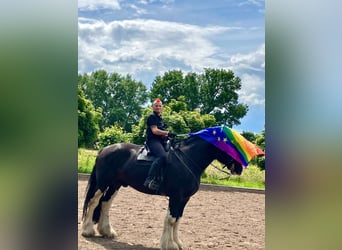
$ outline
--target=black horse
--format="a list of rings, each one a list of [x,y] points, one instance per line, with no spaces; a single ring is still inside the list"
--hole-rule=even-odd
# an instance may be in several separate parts
[[[168,161],[167,165],[163,170],[163,181],[159,191],[148,190],[143,184],[148,172],[151,162],[137,160],[137,156],[141,152],[142,146],[128,143],[119,143],[108,146],[99,151],[94,168],[89,178],[83,210],[83,216],[82,235],[86,237],[95,235],[94,224],[98,224],[97,228],[99,233],[105,237],[115,237],[117,235],[109,222],[109,209],[113,199],[121,186],[130,186],[139,191],[148,194],[163,195],[169,197],[169,202],[168,211],[164,223],[164,228],[160,243],[161,249],[182,249],[182,244],[178,237],[178,226],[183,213],[184,208],[192,195],[198,191],[200,183],[200,176],[211,162],[216,159],[227,167],[232,174],[240,175],[242,171],[242,166],[231,157],[208,142],[196,136],[175,143],[169,152]]]

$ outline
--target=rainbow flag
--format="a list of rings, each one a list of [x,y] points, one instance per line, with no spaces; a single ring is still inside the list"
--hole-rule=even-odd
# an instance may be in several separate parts
[[[197,136],[203,139],[212,144],[221,150],[225,152],[242,165],[247,167],[251,159],[258,155],[265,155],[265,153],[257,146],[249,141],[236,131],[224,125],[222,126],[212,127],[204,129],[195,133],[190,133],[189,136]]]

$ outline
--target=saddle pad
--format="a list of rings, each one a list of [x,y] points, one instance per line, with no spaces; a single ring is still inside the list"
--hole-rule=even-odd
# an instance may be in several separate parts
[[[149,155],[147,151],[144,147],[143,150],[141,150],[137,157],[137,160],[140,161],[153,161],[157,158],[156,157],[150,154]]]

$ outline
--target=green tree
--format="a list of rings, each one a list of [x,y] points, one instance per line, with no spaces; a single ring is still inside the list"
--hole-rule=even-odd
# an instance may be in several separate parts
[[[203,114],[205,115],[201,115],[201,117],[204,123],[204,126],[205,128],[214,126],[216,124],[216,120],[215,117],[209,114]]]
[[[108,85],[108,80],[109,76],[105,70],[98,70],[88,75],[89,74],[78,75],[78,83],[81,87],[85,94],[85,97],[90,100],[96,108],[102,108],[102,119],[100,122],[100,126],[101,132],[108,123],[109,109],[110,88],[110,85]],[[116,75],[118,79],[120,75]]]
[[[202,115],[207,114],[211,114],[215,117],[217,125],[225,124],[230,127],[240,124],[240,119],[246,115],[248,110],[248,106],[238,102],[238,95],[237,91],[241,89],[241,79],[233,75],[233,71],[221,69],[208,69],[204,69],[204,74],[188,73],[184,78],[182,71],[176,70],[166,72],[163,76],[157,76],[152,84],[150,96],[152,100],[157,97],[161,98],[164,104],[170,104],[172,99],[178,100],[179,96],[185,96],[184,102],[186,103],[188,110],[192,111],[199,108]]]
[[[142,145],[144,142],[146,138],[146,124],[148,115],[152,112],[152,108],[150,107],[148,107],[142,110],[142,116],[138,124],[132,126],[132,143],[139,144],[137,145]]]
[[[99,122],[101,118],[101,109],[95,109],[91,101],[85,98],[84,94],[80,86],[78,84],[78,147],[82,147],[93,148],[95,144],[99,130]]]
[[[101,106],[103,118],[100,124],[101,132],[107,127],[109,127],[116,123],[126,131],[131,132],[133,125],[138,123],[141,116],[141,106],[147,101],[148,95],[146,86],[142,82],[133,80],[131,76],[127,75],[124,77],[116,73],[109,74],[103,70],[98,70],[89,75],[85,74],[79,76],[79,83],[84,91],[87,98],[91,100],[96,108]]]
[[[152,84],[151,88],[150,97],[151,101],[158,97],[165,103],[170,103],[172,99],[178,100],[179,96],[186,96],[184,100],[189,110],[193,110],[201,105],[200,104],[199,91],[200,87],[197,79],[198,75],[195,73],[189,72],[184,78],[182,71],[178,70],[167,71],[163,76],[157,76]]]
[[[249,141],[251,142],[255,142],[257,135],[255,133],[246,131],[244,131],[240,134]]]
[[[261,134],[257,134],[250,132],[243,132],[240,134],[246,138],[246,139],[255,144],[259,147],[264,151],[265,149],[265,130],[263,130]],[[250,163],[251,164],[257,165],[257,167],[261,170],[265,170],[265,156],[257,156],[253,158]]]
[[[108,122],[109,124],[118,123],[125,131],[130,132],[132,131],[132,126],[138,123],[141,117],[142,113],[142,108],[143,104],[147,101],[148,95],[146,86],[142,82],[138,82],[132,79],[133,78],[129,75],[121,78],[121,81],[118,82],[115,87],[115,91],[112,100],[111,116]]]
[[[179,96],[176,101],[176,99],[171,99],[170,103],[168,105],[173,112],[177,112],[178,113],[182,111],[186,111],[188,110],[187,105],[185,100],[185,96]]]
[[[225,124],[232,128],[234,124],[235,126],[240,124],[239,120],[245,116],[248,110],[248,106],[244,104],[238,103],[238,95],[236,91],[241,89],[241,79],[235,76],[234,75],[233,71],[229,70],[219,69],[212,69],[206,68],[204,74],[199,77],[200,84],[201,114],[214,114],[217,124]]]
[[[204,128],[205,128],[205,124],[201,116],[199,111],[188,111],[186,112],[182,112],[183,118],[185,120],[186,124],[191,132],[199,131],[200,130]]]
[[[164,103],[168,103],[173,99],[177,99],[179,96],[184,95],[183,88],[182,90],[183,82],[183,72],[180,70],[170,70],[172,71],[165,72],[163,76],[157,76],[153,82],[151,87],[150,98],[151,102],[156,98],[160,98],[163,102]]]
[[[265,128],[260,135],[258,135],[255,141],[255,144],[258,145],[265,153]],[[257,157],[256,158],[256,163],[258,167],[262,170],[265,170],[265,156],[259,156]]]
[[[198,79],[199,75],[196,74],[196,73],[190,72],[185,76],[184,81],[182,88],[182,94],[187,96],[186,97],[185,102],[186,102],[189,110],[192,111],[200,107],[200,87]]]

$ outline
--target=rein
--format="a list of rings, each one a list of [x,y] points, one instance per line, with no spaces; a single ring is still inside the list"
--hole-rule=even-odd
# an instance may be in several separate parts
[[[183,160],[177,153],[177,151],[179,152],[189,160],[198,168],[199,168],[197,164],[182,151],[178,148],[175,148],[174,150],[175,154],[174,154],[178,159],[192,175],[196,181],[197,182],[197,186],[201,185],[200,184],[200,180],[198,180],[196,176],[193,172]]]
[[[218,167],[212,163],[210,163],[211,167],[212,165],[213,167],[221,172],[222,172],[228,175],[227,177],[219,178],[219,180],[223,180],[225,179],[229,180],[232,174],[229,172],[224,170],[223,168],[227,166],[224,165],[222,169]]]
[[[195,162],[188,156],[178,147],[177,147],[173,149],[175,149],[175,154],[176,156],[179,160],[187,169],[193,176],[196,180],[196,177],[192,171],[187,165],[179,156],[176,152],[176,150],[178,151],[186,158],[194,164],[197,168],[199,168],[196,162]],[[219,178],[219,180],[225,180],[225,179],[229,180],[232,174],[233,173],[224,170],[225,167],[229,168],[226,166],[225,165],[221,168],[218,167],[212,163],[209,164],[219,171],[228,175],[227,177]],[[175,136],[187,136],[187,134],[178,134]],[[199,182],[198,185],[200,184]]]

